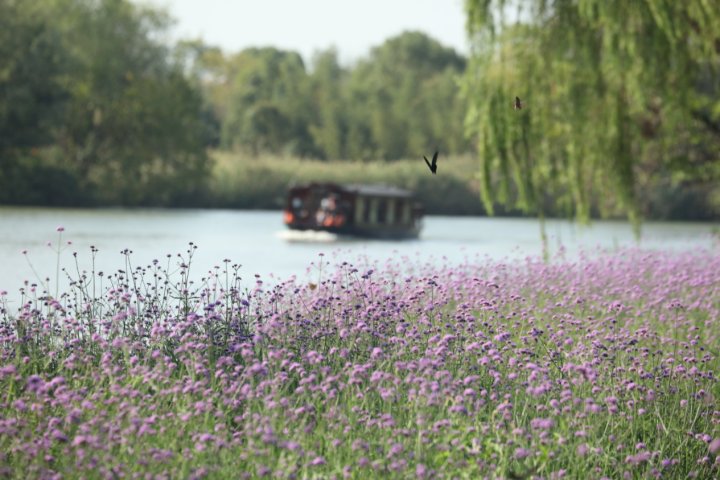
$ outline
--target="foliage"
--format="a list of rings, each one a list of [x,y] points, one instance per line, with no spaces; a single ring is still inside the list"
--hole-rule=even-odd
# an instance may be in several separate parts
[[[347,80],[348,72],[339,65],[337,50],[332,49],[315,54],[313,61],[313,70],[309,79],[309,97],[314,108],[309,130],[321,157],[325,159],[342,159],[355,157],[348,151],[348,129],[358,127],[352,120],[352,114],[349,110],[348,102],[344,95]]]
[[[192,192],[208,171],[200,94],[185,78],[181,69],[170,61],[169,50],[154,38],[168,25],[167,17],[155,10],[136,6],[126,0],[31,0],[26,2],[10,2],[3,20],[11,29],[1,34],[10,36],[1,48],[10,83],[9,95],[0,98],[0,112],[6,112],[1,121],[12,147],[35,147],[34,158],[44,157],[44,166],[62,171],[73,183],[64,184],[64,188],[78,188],[96,202],[131,205],[143,203],[169,203],[175,197]],[[26,155],[13,157],[18,172],[28,170],[21,164],[33,161]],[[49,144],[54,147],[38,153],[38,148]]]
[[[458,94],[457,79],[465,67],[465,58],[420,32],[406,32],[386,41],[372,51],[368,57],[350,69],[340,66],[335,50],[317,52],[308,70],[297,53],[271,48],[251,48],[226,57],[212,48],[197,44],[191,46],[190,69],[203,78],[202,87],[211,100],[222,125],[222,145],[228,148],[245,148],[256,154],[264,152],[336,160],[377,158],[395,160],[439,147],[446,153],[465,153],[470,149],[461,125],[465,109]]]
[[[25,3],[7,0],[0,3],[0,201],[13,200],[19,192],[18,186],[23,180],[30,181],[31,177],[25,171],[22,158],[28,156],[36,156],[36,149],[52,142],[52,129],[61,114],[67,95],[62,80],[63,64],[66,60],[65,53],[58,44],[59,33],[47,19],[39,15]]]
[[[223,122],[222,141],[226,147],[248,146],[255,153],[263,151],[276,153],[288,148],[290,153],[305,155],[309,153],[310,136],[306,119],[307,113],[305,91],[307,78],[303,61],[298,53],[279,50],[273,47],[247,49],[234,56],[229,60],[236,69],[234,77],[227,79],[232,84],[227,115]]]
[[[359,100],[355,108],[366,107],[364,113],[377,156],[387,159],[399,158],[439,148],[448,153],[462,153],[466,151],[462,128],[458,124],[464,113],[464,106],[458,103],[456,79],[465,67],[465,59],[449,48],[444,47],[424,34],[417,32],[406,32],[401,35],[391,38],[373,50],[367,60],[359,63],[353,72],[350,89],[354,98]]]
[[[66,56],[58,44],[59,33],[47,19],[36,15],[35,11],[18,1],[7,0],[0,3],[0,88],[2,94],[0,108],[0,152],[6,153],[12,149],[22,149],[44,145],[50,141],[51,126],[57,119],[58,109],[67,95],[61,83],[61,77]]]
[[[643,200],[639,197],[645,184],[670,181],[673,185],[717,185],[720,174],[717,152],[720,145],[720,88],[718,72],[720,61],[720,3],[694,0],[684,2],[603,0],[503,1],[467,0],[468,28],[475,49],[464,82],[465,95],[470,101],[468,129],[477,139],[481,166],[483,200],[490,210],[493,199],[541,214],[544,197],[555,197],[567,212],[586,220],[595,207],[602,215],[617,206],[635,221],[642,215]],[[526,103],[524,109],[514,111],[511,106],[516,95]],[[491,186],[493,177],[502,180],[497,190]]]
[[[255,209],[277,209],[284,208],[288,185],[317,181],[329,181],[343,183],[389,183],[415,192],[428,214],[455,215],[487,215],[484,205],[479,200],[479,184],[477,176],[477,158],[473,155],[441,155],[439,163],[439,175],[432,176],[421,158],[401,159],[389,162],[379,160],[333,162],[282,155],[261,154],[256,156],[249,153],[212,150],[210,154],[213,166],[206,188],[177,206],[197,207]],[[660,183],[643,185],[646,218],[656,220],[711,220],[706,210],[708,188],[689,189]],[[498,202],[493,204],[494,214],[502,216],[521,216],[529,214],[519,209]],[[548,197],[543,208],[547,217],[563,217],[566,213]],[[611,218],[622,218],[622,213],[616,212]]]
[[[166,195],[192,191],[192,185],[207,172],[202,131],[200,96],[185,79],[180,69],[168,61],[169,51],[152,37],[169,25],[167,17],[152,9],[139,7],[125,0],[101,0],[86,2],[63,0],[58,6],[68,14],[58,13],[68,46],[74,61],[71,87],[73,101],[58,135],[61,155],[98,194],[103,203],[115,201],[128,205],[143,203],[167,203]]]
[[[591,253],[577,260],[534,258],[503,264],[477,259],[456,265],[399,258],[384,265],[320,259],[309,282],[293,279],[271,287],[256,277],[245,289],[241,268],[228,260],[200,277],[193,273],[193,244],[186,253],[138,266],[127,251],[117,272],[69,271],[71,288],[61,295],[48,294],[49,285],[26,287],[20,307],[12,310],[0,291],[0,475],[10,477],[85,477],[224,478],[238,477],[307,478],[518,478],[716,478],[720,467],[720,431],[717,412],[720,326],[717,322],[720,257],[713,251],[676,253],[629,250]]]
[[[297,52],[268,47],[229,53],[198,40],[183,40],[171,46],[165,36],[171,19],[164,11],[127,0],[3,0],[0,9],[0,203],[50,205],[244,206],[252,208],[276,206],[287,181],[299,176],[288,167],[275,165],[266,172],[263,157],[287,158],[292,168],[307,168],[319,179],[347,174],[416,188],[432,211],[447,213],[520,212],[559,215],[661,218],[716,219],[720,214],[720,119],[717,23],[717,5],[699,0],[672,3],[584,0],[467,2],[474,53],[469,60],[421,32],[407,31],[385,41],[353,65],[342,65],[334,48],[319,52],[306,64]],[[440,149],[443,175],[430,179],[414,160]],[[214,170],[206,149],[222,149],[248,160]],[[480,174],[443,162],[472,153],[477,148],[480,155]],[[359,167],[368,161],[399,162],[398,168]],[[517,94],[526,106],[517,112],[509,107]],[[523,7],[510,23],[507,19],[513,6]],[[295,158],[314,159],[325,163],[299,163]],[[484,206],[477,204],[478,178]]]
[[[328,181],[342,183],[388,183],[414,191],[429,214],[470,214],[479,215],[484,213],[482,205],[477,201],[478,191],[473,176],[475,161],[470,155],[445,157],[441,160],[446,167],[443,176],[432,177],[421,159],[404,159],[391,162],[373,161],[358,161],[330,162],[287,156],[260,155],[256,157],[249,154],[213,151],[211,155],[214,165],[211,179],[204,194],[193,199],[196,205],[217,208],[240,208],[279,209],[285,206],[287,190],[290,185],[318,181]]]

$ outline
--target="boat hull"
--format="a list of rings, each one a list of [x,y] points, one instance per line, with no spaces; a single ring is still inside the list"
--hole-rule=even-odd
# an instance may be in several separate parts
[[[371,239],[401,240],[418,239],[420,232],[420,228],[389,228],[385,226],[381,228],[364,227],[360,227],[349,225],[338,227],[309,226],[287,225],[288,229],[299,231],[314,231],[331,233],[337,235],[348,236]]]

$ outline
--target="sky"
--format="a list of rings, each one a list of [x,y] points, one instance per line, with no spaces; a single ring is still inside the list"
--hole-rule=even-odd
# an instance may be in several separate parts
[[[459,53],[468,54],[463,0],[137,0],[142,3],[166,8],[177,22],[171,33],[172,40],[201,38],[208,44],[221,47],[225,52],[235,52],[250,46],[271,46],[299,52],[306,61],[310,61],[314,52],[334,46],[342,63],[349,64],[367,55],[371,48],[406,30],[421,30],[446,46],[455,48]]]

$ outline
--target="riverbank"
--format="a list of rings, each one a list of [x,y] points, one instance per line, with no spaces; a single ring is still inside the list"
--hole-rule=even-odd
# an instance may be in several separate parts
[[[427,214],[442,215],[485,216],[486,212],[480,199],[477,158],[473,155],[439,156],[437,175],[432,175],[421,157],[390,162],[376,161],[325,161],[289,156],[257,155],[221,150],[209,150],[202,172],[181,182],[173,182],[168,178],[161,188],[144,188],[134,185],[130,176],[123,177],[125,188],[115,183],[108,189],[104,181],[92,182],[82,181],[78,173],[59,160],[31,158],[3,174],[10,188],[0,191],[0,204],[25,206],[86,207],[137,207],[276,210],[283,208],[288,187],[293,184],[317,181],[332,181],[342,183],[385,183],[412,190],[424,205]],[[644,179],[637,191],[643,220],[718,221],[720,214],[705,187],[689,185],[664,183]],[[556,199],[546,197],[544,208],[546,218],[573,218],[573,210],[568,198]],[[623,219],[622,210],[609,199],[603,197],[605,216],[610,219]],[[495,216],[535,216],[517,209],[495,204]],[[498,191],[512,199],[512,186],[498,187]],[[591,218],[600,219],[599,209],[592,207]]]
[[[287,188],[292,184],[316,181],[331,181],[341,183],[385,183],[412,190],[425,207],[426,213],[434,215],[466,215],[483,216],[487,214],[480,199],[477,156],[471,154],[447,156],[440,154],[437,175],[432,175],[421,157],[388,162],[378,161],[324,161],[288,156],[259,155],[255,156],[240,152],[214,150],[209,152],[213,168],[206,185],[191,196],[179,198],[175,206],[214,208],[253,209],[283,209]],[[643,221],[656,220],[716,221],[720,218],[720,212],[708,200],[708,192],[704,188],[679,184],[659,183],[645,179],[637,191]],[[561,201],[546,196],[543,208],[547,218],[573,218],[573,210],[565,198]],[[621,209],[608,198],[602,198],[604,214],[607,219],[626,219]],[[496,216],[535,217],[519,208],[505,207],[498,203],[494,207]],[[496,187],[511,199],[514,195],[512,186]],[[601,219],[600,209],[595,205],[591,209],[592,218]]]

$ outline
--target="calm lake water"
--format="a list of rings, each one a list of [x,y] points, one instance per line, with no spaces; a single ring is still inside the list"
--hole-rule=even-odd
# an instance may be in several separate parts
[[[198,277],[227,259],[242,265],[241,275],[251,283],[256,273],[270,283],[296,275],[301,278],[318,278],[311,266],[322,252],[333,264],[338,258],[352,262],[363,256],[375,260],[405,256],[438,262],[457,263],[467,258],[510,259],[542,254],[538,220],[473,217],[426,216],[423,232],[418,240],[400,242],[339,239],[329,235],[299,236],[284,229],[280,211],[169,210],[6,208],[0,207],[0,290],[16,293],[26,279],[36,283],[39,277],[55,280],[57,252],[46,244],[58,245],[57,227],[63,225],[61,266],[76,270],[72,253],[76,251],[80,269],[90,270],[91,246],[97,247],[96,270],[112,272],[124,267],[123,249],[132,249],[133,266],[145,266],[154,259],[165,260],[166,254],[184,253],[192,241],[198,248],[193,259],[193,268]],[[640,243],[635,241],[631,226],[625,222],[595,221],[589,227],[562,220],[547,221],[550,250],[555,253],[562,244],[571,256],[579,250],[599,247],[640,246],[644,248],[676,250],[719,247],[711,232],[719,224],[697,223],[645,223]]]

